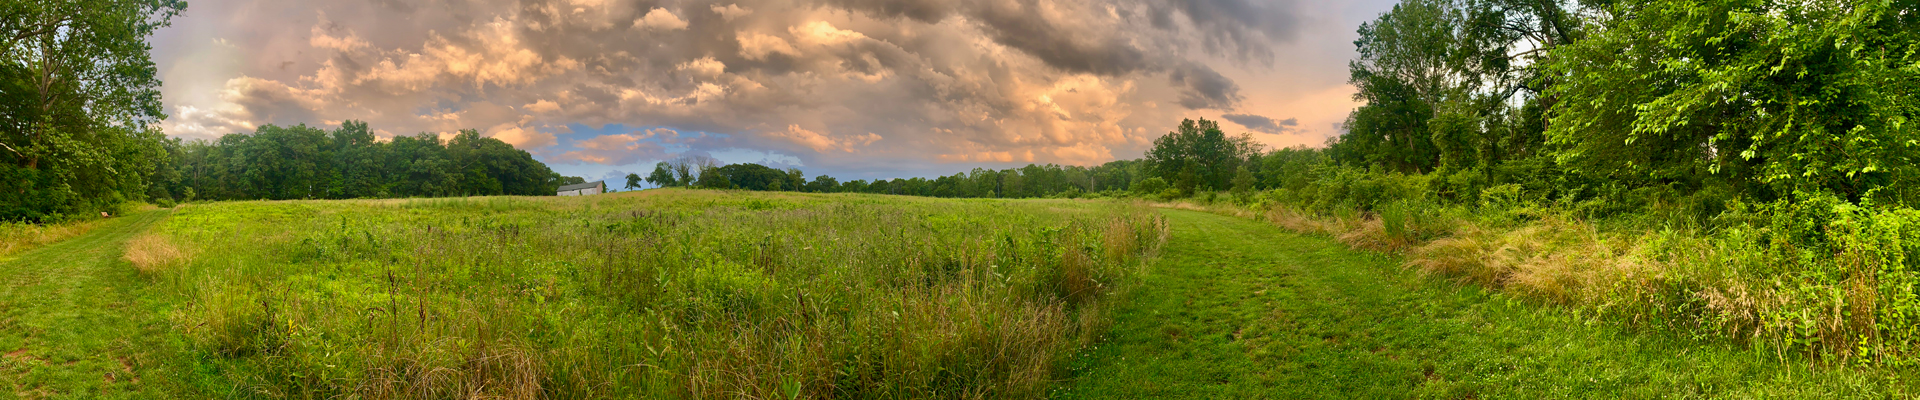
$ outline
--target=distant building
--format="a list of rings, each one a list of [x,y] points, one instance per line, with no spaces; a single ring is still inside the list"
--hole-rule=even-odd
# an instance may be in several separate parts
[[[596,181],[581,184],[569,185],[559,187],[557,196],[573,196],[594,195],[606,192],[605,181]]]

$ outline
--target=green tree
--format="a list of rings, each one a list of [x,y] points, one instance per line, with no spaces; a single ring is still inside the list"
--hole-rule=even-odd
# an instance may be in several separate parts
[[[1475,168],[1533,154],[1542,140],[1539,132],[1545,118],[1541,113],[1514,112],[1544,100],[1537,95],[1554,82],[1553,75],[1543,74],[1537,65],[1549,57],[1552,49],[1575,41],[1581,35],[1566,3],[1553,0],[1407,0],[1359,29],[1360,38],[1355,43],[1360,57],[1350,63],[1350,83],[1359,89],[1354,98],[1367,103],[1352,112],[1344,125],[1347,132],[1329,146],[1333,159],[1349,165],[1375,165],[1402,172],[1426,172],[1441,168]]]
[[[645,180],[659,187],[673,187],[680,186],[680,182],[675,177],[672,171],[673,168],[667,161],[657,162],[655,168]]]
[[[1154,140],[1154,146],[1147,151],[1144,161],[1146,167],[1153,175],[1171,183],[1184,193],[1191,193],[1197,190],[1218,190],[1229,189],[1235,169],[1251,155],[1259,151],[1258,145],[1253,143],[1250,136],[1228,137],[1215,122],[1202,119],[1197,121],[1184,119],[1177,130]]]
[[[731,189],[735,187],[733,183],[728,178],[726,173],[722,172],[720,167],[709,165],[700,165],[697,179],[692,186],[704,189]]]
[[[1687,189],[1716,184],[1764,200],[1825,192],[1856,200],[1876,196],[1911,205],[1917,202],[1915,158],[1920,147],[1915,120],[1920,111],[1920,11],[1920,0],[1775,2],[1736,0],[1680,1],[1617,1],[1599,9],[1598,30],[1582,41],[1556,49],[1550,62],[1555,76],[1570,77],[1548,92],[1558,99],[1546,137],[1558,150],[1557,159],[1570,170],[1594,179],[1636,185],[1676,185]]]
[[[1244,202],[1249,200],[1255,188],[1257,181],[1247,165],[1242,165],[1236,169],[1235,176],[1232,181],[1232,194],[1239,200]]]
[[[825,175],[819,175],[806,184],[807,191],[818,193],[832,193],[841,191],[840,185],[836,178]]]
[[[88,214],[126,199],[145,197],[147,180],[168,154],[155,124],[163,118],[158,89],[160,85],[145,39],[185,9],[185,2],[166,0],[13,0],[0,3],[0,194],[0,219],[42,220],[60,215]]]

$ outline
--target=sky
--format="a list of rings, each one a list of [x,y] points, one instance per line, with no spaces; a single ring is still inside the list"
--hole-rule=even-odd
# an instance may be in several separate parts
[[[684,156],[706,156],[730,163],[753,162],[846,180],[945,175],[969,170],[1039,164],[1088,165],[1137,157],[1185,118],[1215,119],[1230,134],[1248,133],[1267,146],[1323,145],[1357,104],[1346,81],[1357,26],[1392,7],[1394,0],[973,0],[194,0],[183,14],[152,38],[153,58],[162,76],[166,134],[189,140],[252,132],[262,124],[334,127],[344,120],[364,120],[382,137],[474,129],[527,151],[562,174],[595,179],[651,172],[654,162]]]

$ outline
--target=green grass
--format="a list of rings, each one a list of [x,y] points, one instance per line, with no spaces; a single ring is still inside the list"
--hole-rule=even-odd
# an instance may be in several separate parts
[[[1174,234],[1160,260],[1116,306],[1111,334],[1075,362],[1076,378],[1053,393],[1056,398],[1879,398],[1913,396],[1914,373],[1900,369],[1817,366],[1803,358],[1737,348],[1721,342],[1618,328],[1618,324],[1579,317],[1568,311],[1410,272],[1398,257],[1349,249],[1332,239],[1290,233],[1264,223],[1193,211],[1168,210]]]
[[[1038,398],[1062,375],[1074,351],[1100,334],[1106,294],[1130,281],[1164,236],[1164,222],[1149,208],[1107,202],[952,200],[863,195],[819,195],[663,190],[573,198],[491,198],[364,201],[239,202],[189,206],[173,214],[141,254],[178,254],[187,259],[142,255],[144,275],[161,294],[172,345],[160,394],[184,397],[537,398]]]
[[[164,217],[165,211],[147,211],[96,223],[90,234],[24,252],[0,264],[0,354],[0,398],[146,398],[136,392],[145,386],[140,373],[162,361],[160,350],[166,347],[162,339],[170,334],[160,315],[144,301],[151,294],[137,274],[118,259],[125,242]]]
[[[736,398],[1880,398],[1913,396],[1914,373],[1902,368],[1822,364],[1799,355],[1745,349],[1722,339],[1645,329],[1416,272],[1396,256],[1350,249],[1330,238],[1290,233],[1266,223],[1193,211],[1155,210],[1109,202],[956,200],[860,195],[811,195],[670,190],[590,197],[214,203],[112,218],[86,234],[0,262],[0,398]]]

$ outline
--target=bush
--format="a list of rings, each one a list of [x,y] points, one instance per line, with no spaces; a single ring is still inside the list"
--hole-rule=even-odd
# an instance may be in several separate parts
[[[1169,185],[1164,179],[1157,177],[1151,177],[1133,182],[1130,189],[1136,194],[1145,195],[1157,195],[1169,189]],[[1173,198],[1166,196],[1161,196],[1167,198]]]

